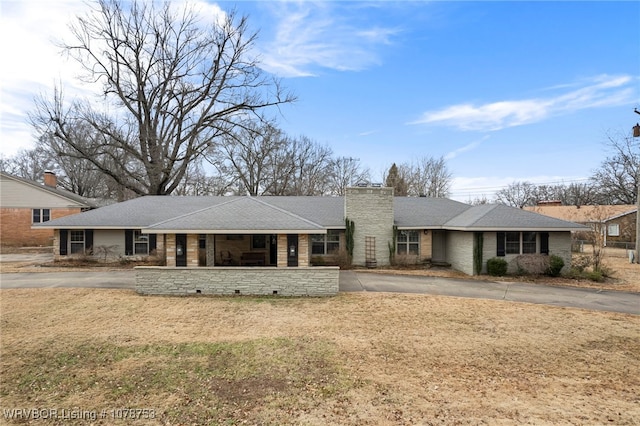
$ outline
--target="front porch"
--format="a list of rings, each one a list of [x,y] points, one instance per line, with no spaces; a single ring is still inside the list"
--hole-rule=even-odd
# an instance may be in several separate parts
[[[292,267],[310,267],[309,234],[167,234],[163,236],[166,262],[166,267],[275,267],[279,268]]]

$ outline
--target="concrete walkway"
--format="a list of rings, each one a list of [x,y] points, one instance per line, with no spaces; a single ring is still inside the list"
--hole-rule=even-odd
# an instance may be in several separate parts
[[[367,291],[376,292],[413,293],[499,300],[579,308],[593,310],[615,312],[640,315],[640,294],[614,291],[605,291],[568,287],[549,286],[538,284],[497,282],[430,277],[421,277],[349,271],[341,271],[340,282],[340,291],[349,292]]]
[[[340,271],[340,292],[385,292],[426,294],[532,303],[640,315],[640,294],[632,293],[540,285],[540,284],[494,282],[431,277],[421,277],[349,271]],[[21,288],[98,288],[135,289],[135,277],[132,270],[120,271],[68,272],[4,273],[0,275],[0,289]]]

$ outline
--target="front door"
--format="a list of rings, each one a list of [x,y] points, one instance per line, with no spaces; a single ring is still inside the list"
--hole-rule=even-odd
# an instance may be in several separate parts
[[[298,267],[298,234],[288,234],[287,237],[287,267]]]
[[[433,230],[432,239],[432,262],[446,262],[446,231],[442,230]]]
[[[187,238],[186,234],[176,234],[176,267],[187,267]]]

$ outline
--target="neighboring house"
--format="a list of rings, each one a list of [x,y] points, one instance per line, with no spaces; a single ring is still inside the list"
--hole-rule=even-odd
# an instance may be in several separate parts
[[[57,179],[54,173],[45,172],[43,184],[0,172],[0,244],[7,246],[51,246],[54,233],[51,229],[36,229],[31,226],[70,215],[73,215],[94,207],[93,203],[73,193],[57,188]]]
[[[636,235],[636,227],[637,205],[590,205],[580,206],[550,205],[546,204],[532,207],[525,207],[525,209],[534,212],[559,219],[565,220],[589,226],[592,230],[596,230],[601,233],[603,246],[622,246],[626,243],[631,246],[635,245]]]
[[[482,241],[483,272],[488,258],[500,256],[509,260],[521,254],[536,253],[560,255],[569,266],[571,259],[571,232],[586,229],[581,225],[502,205],[472,206],[449,199],[394,197],[392,188],[366,186],[347,189],[345,197],[279,197],[275,196],[197,197],[146,196],[42,224],[34,227],[54,229],[56,242],[53,249],[57,258],[107,246],[117,256],[143,256],[156,252],[166,259],[166,268],[137,268],[139,292],[183,294],[193,292],[211,293],[294,294],[334,294],[337,290],[337,268],[311,267],[314,258],[330,256],[347,248],[346,220],[354,222],[353,264],[362,266],[389,265],[391,253],[418,261],[445,263],[467,274],[474,274],[473,265],[474,244]]]

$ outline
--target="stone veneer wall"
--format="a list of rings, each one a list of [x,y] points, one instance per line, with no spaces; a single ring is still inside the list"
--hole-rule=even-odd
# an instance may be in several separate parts
[[[337,294],[339,289],[339,267],[288,268],[266,267],[211,267],[191,268],[152,267],[135,267],[136,283],[136,293],[148,295],[171,295],[182,296],[198,294],[211,295],[271,295],[275,294],[286,296],[332,296]]]
[[[366,261],[365,252],[365,236],[375,237],[376,259],[377,265],[389,265],[389,251],[388,244],[393,241],[394,210],[393,203],[393,189],[384,187],[354,187],[346,189],[345,202],[345,217],[354,222],[355,227],[354,234],[354,241],[353,264],[358,265],[365,265]]]

